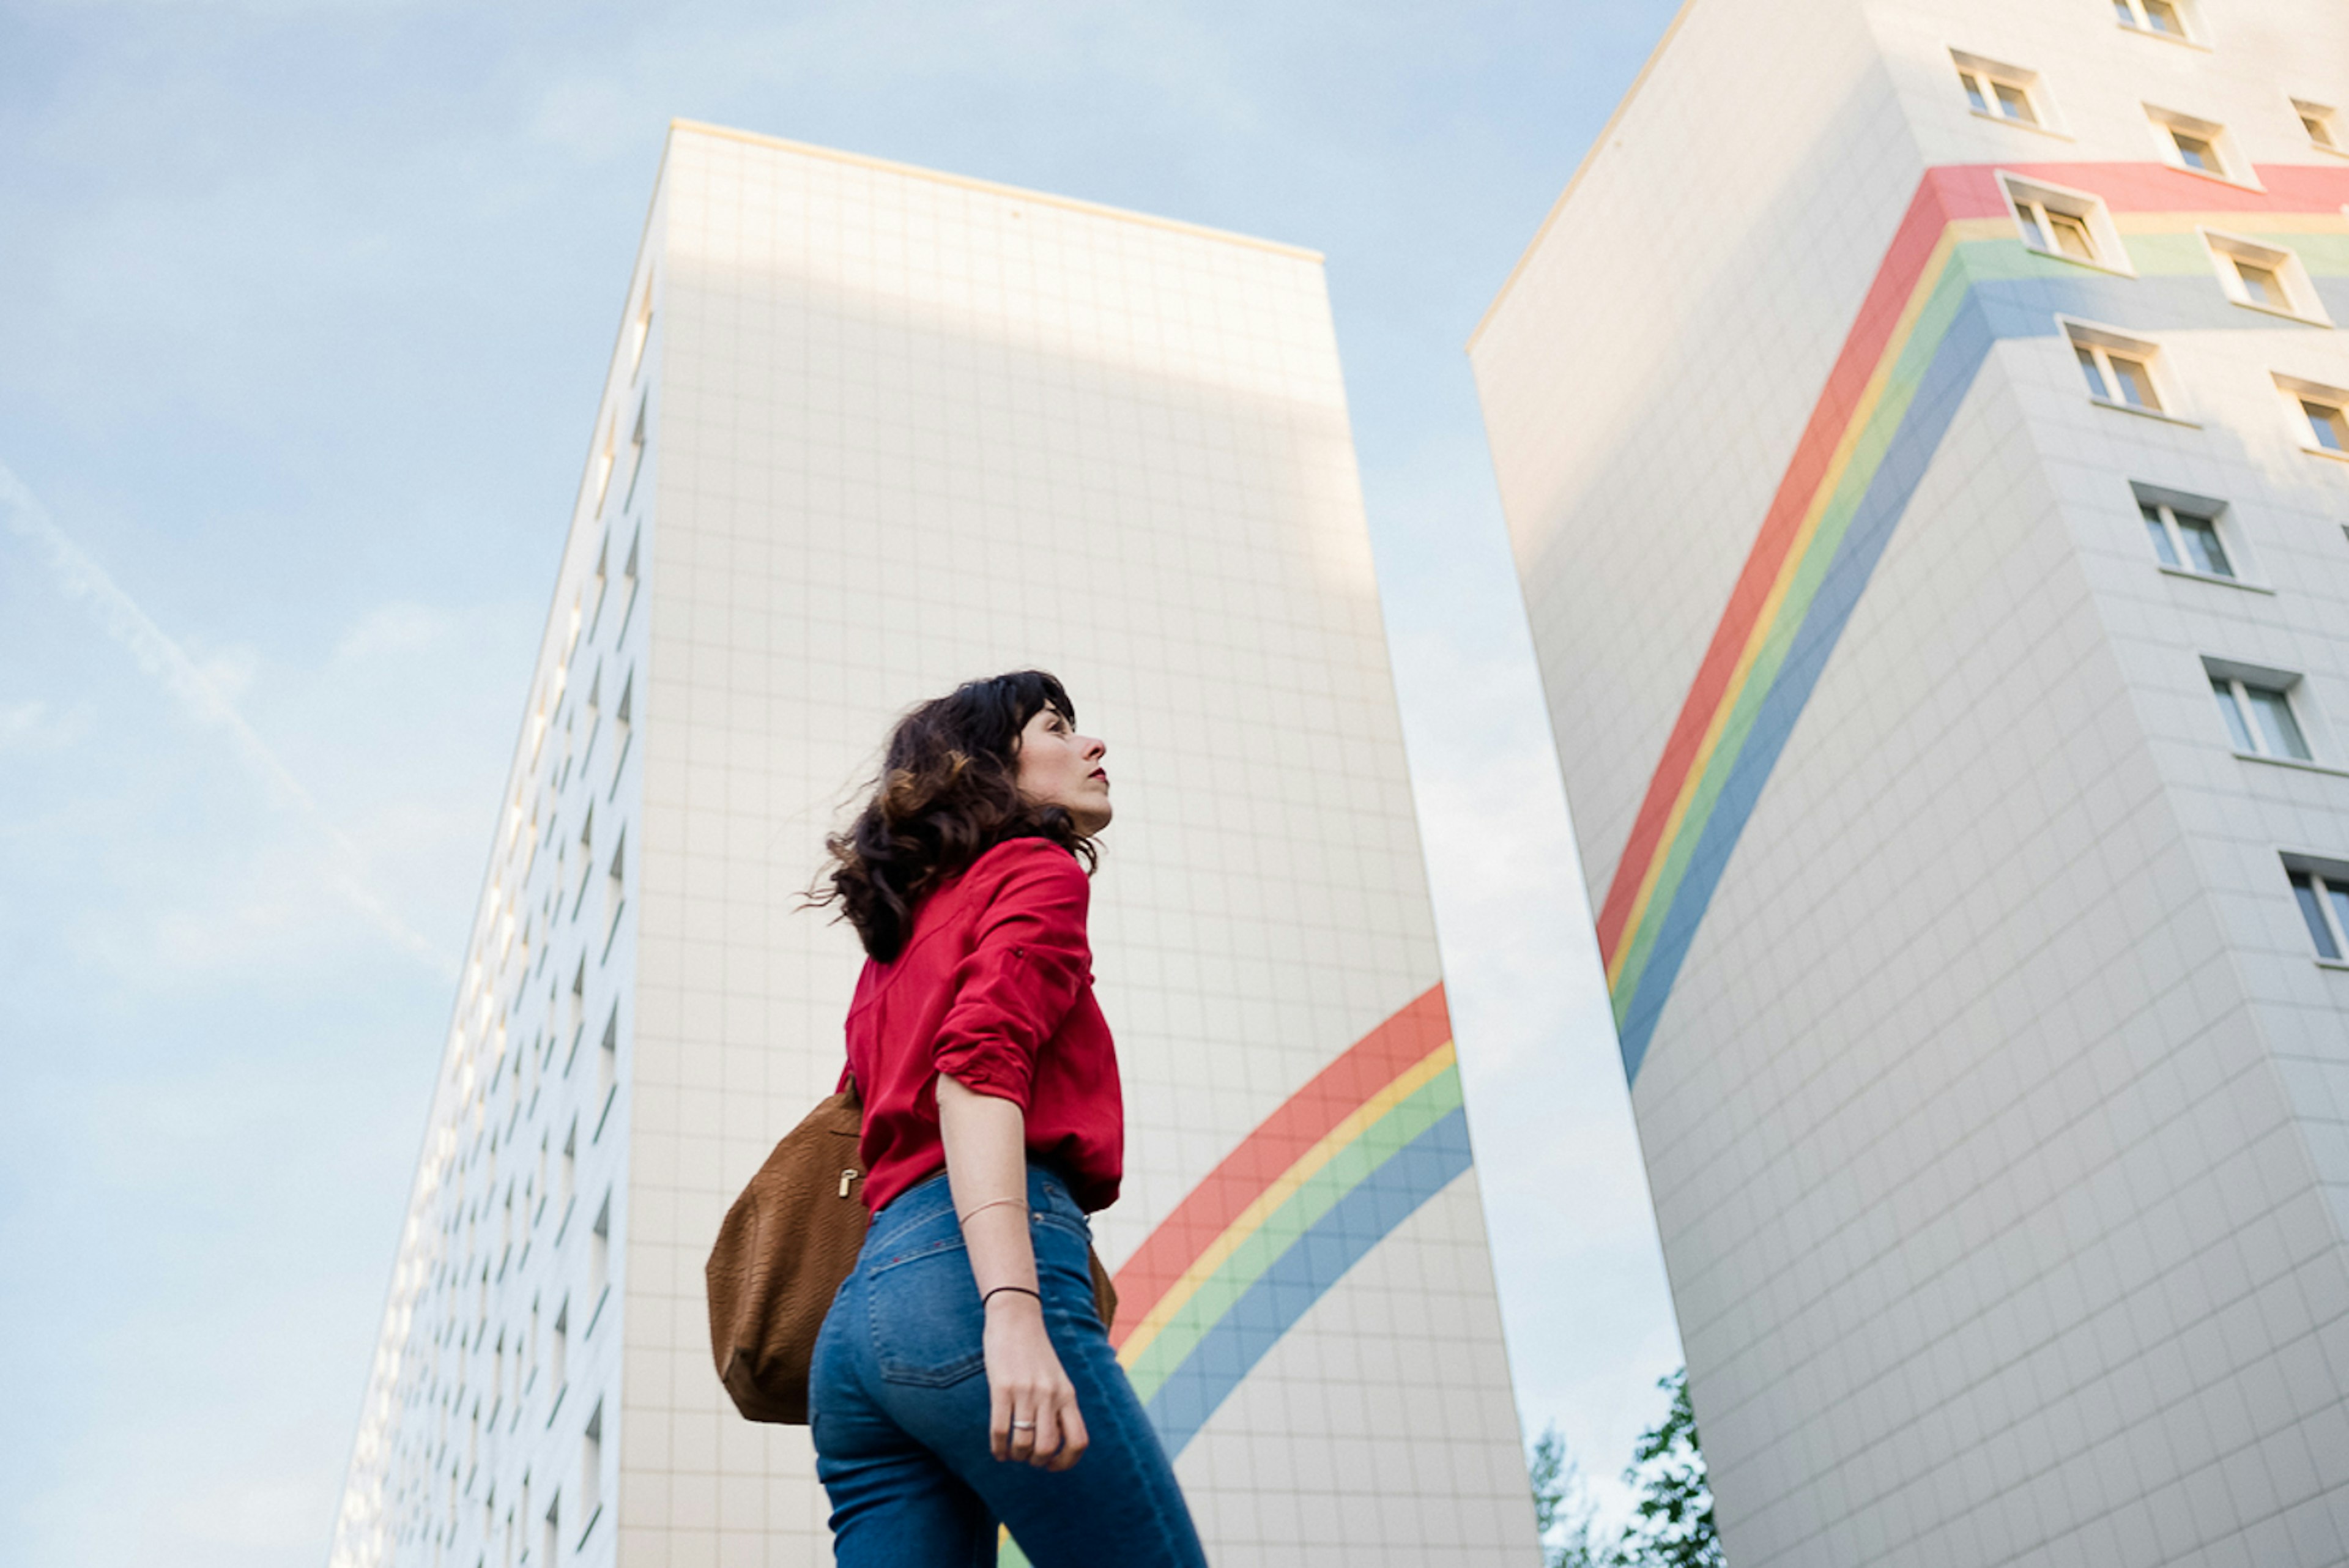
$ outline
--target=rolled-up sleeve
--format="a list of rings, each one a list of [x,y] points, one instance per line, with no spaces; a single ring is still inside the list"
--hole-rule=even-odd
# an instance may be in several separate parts
[[[1091,882],[1072,855],[1046,840],[1020,840],[996,852],[1009,864],[974,927],[972,949],[957,967],[952,1001],[934,1040],[931,1057],[936,1069],[978,1093],[1011,1101],[1027,1110],[1038,1051],[1051,1038],[1091,978],[1086,923]]]

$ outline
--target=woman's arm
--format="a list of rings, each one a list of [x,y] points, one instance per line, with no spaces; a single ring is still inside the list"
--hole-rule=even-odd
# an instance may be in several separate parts
[[[990,1439],[994,1456],[1061,1471],[1077,1463],[1089,1441],[1071,1384],[1050,1341],[1043,1317],[1029,1220],[1023,1110],[1015,1102],[978,1093],[943,1073],[936,1080],[939,1120],[950,1188],[979,1291],[985,1298],[985,1355],[991,1398]]]

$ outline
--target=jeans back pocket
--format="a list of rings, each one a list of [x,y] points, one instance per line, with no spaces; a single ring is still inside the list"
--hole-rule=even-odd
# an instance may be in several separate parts
[[[944,1388],[984,1370],[984,1315],[966,1248],[957,1237],[939,1240],[892,1257],[874,1269],[867,1282],[868,1312],[877,1369],[885,1382]]]

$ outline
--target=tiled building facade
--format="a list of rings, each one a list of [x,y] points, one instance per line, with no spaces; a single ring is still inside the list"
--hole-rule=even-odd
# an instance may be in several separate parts
[[[1097,987],[1119,1040],[1130,1122],[1126,1193],[1096,1227],[1123,1298],[1115,1334],[1221,1565],[1526,1563],[1532,1522],[1319,258],[1291,248],[704,127],[673,127],[597,422],[450,1040],[334,1548],[334,1565],[815,1564],[831,1556],[806,1432],[741,1422],[711,1372],[700,1271],[721,1212],[776,1138],[833,1084],[858,953],[852,934],[796,905],[893,716],[967,677],[1034,664],[1057,671],[1111,753],[1120,805],[1092,899]]]
[[[1995,0],[1983,4],[1691,0],[1499,296],[1470,346],[1596,912],[1730,1562],[1767,1564],[2336,1564],[2349,1560],[2349,12],[2318,0]]]

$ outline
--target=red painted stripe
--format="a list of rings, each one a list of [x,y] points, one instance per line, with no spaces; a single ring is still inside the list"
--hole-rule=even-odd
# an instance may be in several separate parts
[[[2254,191],[2151,162],[1959,165],[1929,170],[1922,178],[1801,438],[1653,774],[1596,923],[1604,964],[1613,962],[1632,905],[1698,749],[1826,466],[1855,410],[1857,395],[1889,348],[1889,335],[1944,226],[1953,221],[2004,215],[2008,210],[1995,176],[1999,170],[2094,192],[2116,213],[2308,211],[2349,202],[2349,169],[2308,165],[2261,165],[2256,171],[2266,191]]]
[[[2312,211],[2349,202],[2349,168],[2285,165],[2257,166],[2255,172],[2265,190],[2253,190],[2156,163],[2045,163],[1995,166],[2026,176],[2088,191],[2101,197],[2115,213],[2166,213]],[[1933,171],[1978,177],[1991,202],[1986,212],[1953,214],[1957,216],[2002,215],[2005,210],[1992,178],[1992,165],[1976,165]]]
[[[1642,877],[1707,729],[1820,480],[1949,218],[1945,186],[1935,171],[1920,182],[1814,409],[1720,621],[1651,780],[1599,916],[1598,932],[1603,964],[1611,961]]]
[[[1372,1096],[1452,1038],[1443,986],[1440,982],[1381,1023],[1291,1096],[1208,1175],[1155,1230],[1113,1277],[1121,1303],[1112,1343],[1119,1346],[1190,1266],[1270,1184]]]

